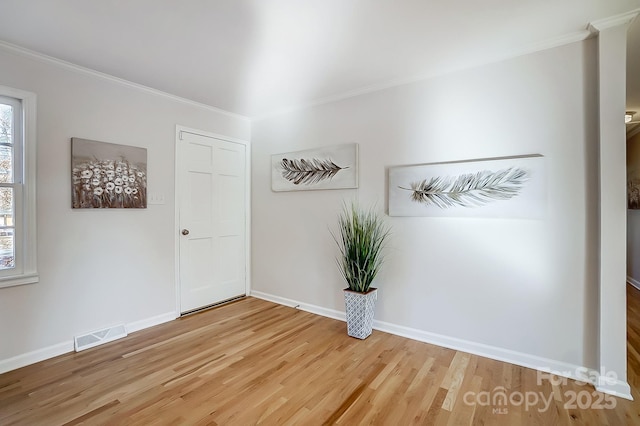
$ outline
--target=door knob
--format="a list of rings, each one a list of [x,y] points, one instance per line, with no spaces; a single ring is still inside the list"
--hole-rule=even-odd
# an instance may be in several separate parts
[[[182,229],[181,233],[183,234],[181,235],[185,235],[185,236],[189,234],[189,230],[187,229]]]

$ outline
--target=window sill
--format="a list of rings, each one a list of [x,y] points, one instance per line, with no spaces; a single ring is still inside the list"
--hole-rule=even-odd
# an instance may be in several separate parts
[[[39,282],[39,275],[36,273],[29,273],[27,274],[18,275],[12,276],[8,276],[0,278],[0,288],[10,287],[36,283]]]

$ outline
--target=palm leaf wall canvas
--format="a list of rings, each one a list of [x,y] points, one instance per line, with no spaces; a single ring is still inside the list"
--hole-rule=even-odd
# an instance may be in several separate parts
[[[494,217],[539,219],[545,216],[547,207],[546,196],[546,183],[544,157],[540,155],[527,156],[405,166],[393,167],[389,168],[389,216],[477,217]]]
[[[271,156],[272,175],[272,191],[287,191],[358,188],[358,145],[353,143],[285,153],[281,154],[275,154]]]

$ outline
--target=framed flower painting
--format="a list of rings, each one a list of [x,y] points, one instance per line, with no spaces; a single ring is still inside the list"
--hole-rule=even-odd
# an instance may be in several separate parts
[[[72,208],[76,209],[95,208],[147,208],[147,152],[146,148],[121,145],[77,138],[71,138],[72,190]]]

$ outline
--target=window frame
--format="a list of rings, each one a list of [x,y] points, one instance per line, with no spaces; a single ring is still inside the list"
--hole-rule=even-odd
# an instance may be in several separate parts
[[[36,94],[29,92],[0,85],[0,97],[15,99],[19,102],[20,108],[14,112],[20,114],[13,140],[14,150],[14,193],[15,209],[14,213],[15,223],[15,235],[14,239],[15,257],[15,268],[0,270],[0,288],[40,282],[37,269],[36,190]]]

